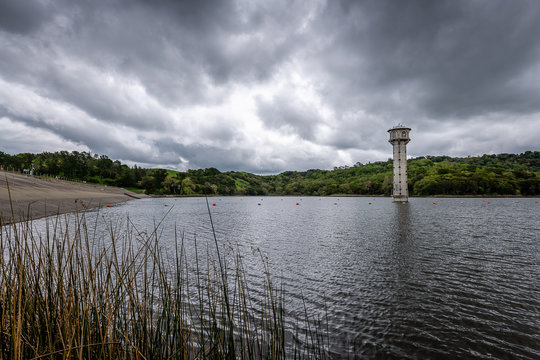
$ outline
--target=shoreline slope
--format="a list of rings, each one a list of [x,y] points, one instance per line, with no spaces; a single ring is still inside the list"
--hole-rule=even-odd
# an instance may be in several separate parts
[[[88,184],[52,179],[43,179],[16,173],[0,171],[0,224],[4,224],[49,216],[88,209],[107,205],[111,205],[146,196],[131,192],[122,188],[110,187],[94,184]]]

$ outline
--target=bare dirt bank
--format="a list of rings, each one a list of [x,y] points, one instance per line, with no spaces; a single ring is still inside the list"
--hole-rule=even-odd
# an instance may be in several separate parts
[[[29,176],[0,171],[0,224],[32,218],[34,219],[46,216],[76,211],[82,211],[89,208],[115,204],[142,197],[145,195],[136,194],[121,188],[71,182],[53,179],[41,179]]]

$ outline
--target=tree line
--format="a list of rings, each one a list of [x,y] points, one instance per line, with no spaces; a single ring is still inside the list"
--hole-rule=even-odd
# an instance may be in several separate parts
[[[159,195],[300,195],[323,196],[340,194],[345,195],[390,195],[392,188],[392,160],[338,167],[331,170],[288,171],[275,175],[257,175],[245,172],[232,171],[222,172],[214,168],[188,170],[184,172],[162,169],[147,169],[135,166],[130,167],[117,160],[111,160],[107,156],[75,151],[62,151],[36,154],[26,153],[11,155],[0,152],[0,167],[6,170],[23,172],[32,169],[36,176],[62,177],[76,180],[128,188],[132,190]],[[540,195],[540,151],[527,151],[521,154],[503,154],[461,158],[445,156],[423,156],[408,160],[408,184],[410,196],[452,195]]]

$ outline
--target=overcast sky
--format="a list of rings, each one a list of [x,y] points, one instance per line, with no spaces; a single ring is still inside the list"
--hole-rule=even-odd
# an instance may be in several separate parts
[[[409,156],[442,155],[460,156],[540,150],[540,0],[503,0],[286,1],[274,0],[203,1],[159,0],[0,0],[0,151],[9,153],[75,150],[103,154],[130,164],[177,169],[215,167],[221,170],[243,170],[258,173],[276,173],[286,170],[329,169],[335,166],[388,159],[392,153],[386,130],[400,122],[412,128]]]

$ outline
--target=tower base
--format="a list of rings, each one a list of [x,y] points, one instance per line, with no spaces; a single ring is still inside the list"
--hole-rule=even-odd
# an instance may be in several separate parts
[[[394,195],[392,196],[393,202],[400,202],[404,203],[408,202],[408,196],[406,195]]]

